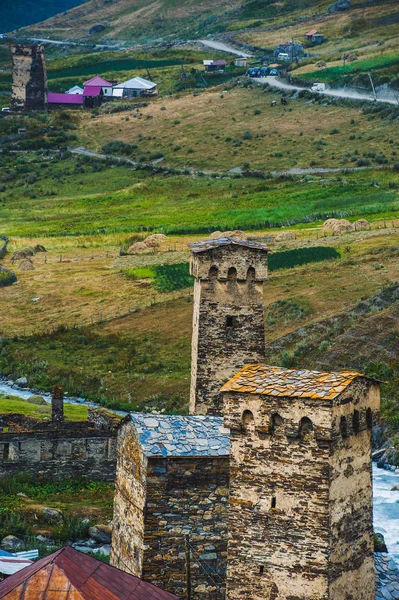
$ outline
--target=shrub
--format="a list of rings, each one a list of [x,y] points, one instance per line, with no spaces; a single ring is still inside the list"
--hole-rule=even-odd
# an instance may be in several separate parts
[[[126,142],[116,140],[103,145],[102,150],[107,154],[111,154],[115,153],[120,154],[129,155],[133,154],[136,149],[138,145],[125,143]]]

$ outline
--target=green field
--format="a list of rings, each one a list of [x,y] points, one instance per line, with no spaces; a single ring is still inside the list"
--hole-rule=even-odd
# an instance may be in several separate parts
[[[47,419],[51,416],[51,408],[50,404],[44,405],[39,405],[27,401],[15,396],[10,396],[0,395],[0,414],[17,413],[40,420]],[[75,421],[82,421],[87,420],[88,414],[88,410],[87,406],[76,405],[65,403],[64,408],[64,412],[66,420]]]

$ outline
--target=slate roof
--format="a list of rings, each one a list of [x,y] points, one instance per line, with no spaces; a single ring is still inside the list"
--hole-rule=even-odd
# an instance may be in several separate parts
[[[198,253],[207,251],[216,248],[224,246],[235,245],[262,250],[266,252],[270,251],[268,247],[264,243],[225,237],[224,237],[192,243],[188,245],[191,249],[193,253]]]
[[[153,82],[140,77],[135,77],[124,82],[117,84],[113,89],[130,89],[149,90],[153,89],[158,86]]]
[[[353,371],[326,372],[288,369],[260,364],[247,365],[222,387],[220,391],[228,391],[285,397],[319,398],[329,400],[334,398],[346,389],[349,384],[358,377],[365,377],[361,374]]]
[[[0,583],[0,598],[14,600],[43,600],[47,598],[53,600],[179,600],[176,596],[140,579],[84,554],[70,547],[65,547],[27,567]]]
[[[163,457],[172,456],[176,457],[195,456],[228,456],[230,452],[230,445],[229,430],[223,427],[223,418],[207,416],[190,416],[156,415],[144,413],[129,413],[138,433],[145,455],[149,457]]]
[[[399,570],[398,566],[389,556],[389,554],[375,553],[376,585],[376,593],[375,600],[399,600]]]

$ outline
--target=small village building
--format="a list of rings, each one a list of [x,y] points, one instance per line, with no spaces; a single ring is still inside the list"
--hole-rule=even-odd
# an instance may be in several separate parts
[[[203,62],[205,69],[206,72],[224,72],[228,63],[224,60],[222,59],[220,60],[204,60]]]
[[[237,57],[235,60],[235,66],[238,67],[242,67],[246,68],[247,66],[248,59],[245,57]]]
[[[273,54],[275,60],[287,60],[292,61],[297,59],[303,57],[305,53],[303,45],[299,42],[295,41],[291,41],[282,43],[275,47]],[[283,56],[285,58],[280,58]]]
[[[74,86],[65,92],[67,94],[74,94],[83,95],[83,88],[77,85]]]
[[[131,413],[121,425],[118,436],[118,461],[114,503],[114,522],[111,555],[111,564],[145,579],[182,597],[186,597],[186,553],[188,548],[192,555],[191,574],[192,600],[224,600],[221,588],[226,571],[229,452],[229,432],[224,427],[222,417],[160,415]],[[206,575],[211,572],[218,583],[216,588]]]
[[[176,596],[138,578],[67,546],[32,564],[0,583],[0,599],[9,600],[105,600],[179,600]]]
[[[140,77],[136,77],[131,79],[124,82],[118,84],[113,87],[113,97],[120,98],[124,98],[145,97],[152,96],[157,94],[157,84],[153,82]]]
[[[306,39],[310,42],[318,44],[323,42],[325,38],[324,39],[324,34],[319,33],[317,30],[311,30],[305,34]]]
[[[48,102],[49,108],[61,107],[76,108],[82,108],[84,105],[84,98],[83,94],[78,94],[58,93],[48,92]]]
[[[96,97],[101,96],[108,97],[112,97],[112,83],[106,80],[99,76],[96,76],[83,83],[84,87],[83,95],[86,97]]]

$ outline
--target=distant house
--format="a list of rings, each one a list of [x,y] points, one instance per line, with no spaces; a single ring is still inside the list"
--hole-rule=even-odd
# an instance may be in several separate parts
[[[86,97],[97,97],[102,95],[106,97],[112,97],[112,83],[98,76],[96,76],[91,79],[83,83],[84,87],[83,95]]]
[[[287,60],[292,61],[304,56],[305,52],[303,46],[300,42],[290,41],[279,44],[274,50],[273,53],[275,60]]]
[[[83,95],[84,90],[80,86],[76,85],[74,86],[65,92],[67,94],[74,94]]]
[[[157,84],[153,82],[140,77],[136,77],[131,79],[124,82],[118,84],[113,87],[113,97],[122,98],[129,98],[147,96],[151,96],[157,94]]]
[[[239,57],[235,59],[235,66],[239,67],[243,67],[246,68],[248,59],[245,57]]]
[[[13,574],[7,579],[0,583],[0,599],[11,600],[24,598],[39,599],[47,598],[53,600],[115,600],[179,600],[176,596],[138,578],[67,546]]]
[[[306,39],[311,42],[319,44],[323,42],[325,38],[324,36],[325,35],[320,33],[315,30],[311,30],[305,34]]]
[[[79,94],[75,93],[74,94],[62,93],[56,93],[48,92],[48,104],[49,108],[62,107],[76,108],[83,107],[85,103],[85,99],[83,94]]]
[[[206,72],[217,72],[224,71],[228,63],[224,60],[204,60],[203,62],[205,69]]]

